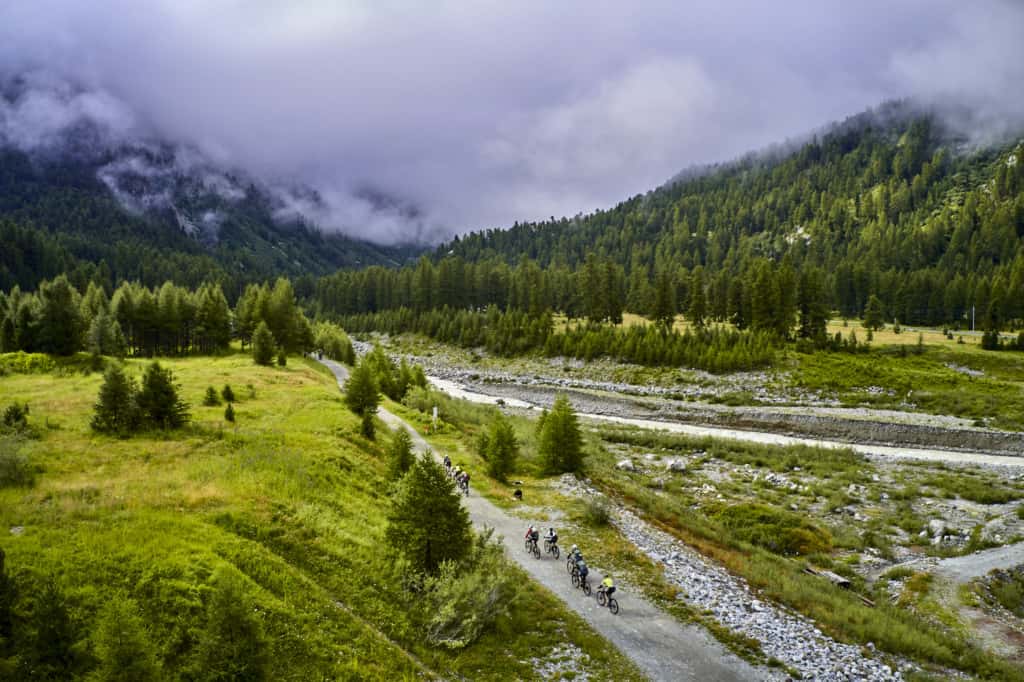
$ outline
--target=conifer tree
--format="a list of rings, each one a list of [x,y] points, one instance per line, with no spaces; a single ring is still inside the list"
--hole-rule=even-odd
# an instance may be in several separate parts
[[[92,430],[124,436],[132,432],[138,424],[139,412],[136,397],[137,390],[134,380],[126,374],[122,366],[117,363],[111,363],[105,373],[91,423]]]
[[[510,422],[499,412],[491,423],[488,436],[486,440],[486,457],[489,475],[500,481],[505,481],[508,474],[514,470],[519,451],[519,445],[513,428]]]
[[[178,388],[174,381],[173,374],[170,369],[163,368],[158,362],[153,362],[146,369],[137,399],[140,415],[143,421],[158,428],[167,429],[179,428],[189,421],[188,405],[179,397]]]
[[[252,349],[254,362],[259,365],[267,366],[271,365],[276,353],[276,348],[273,336],[266,322],[260,321],[252,335]]]
[[[863,318],[863,326],[867,329],[873,331],[884,328],[884,313],[882,301],[877,295],[871,294],[865,307]]]
[[[5,650],[11,640],[13,633],[13,611],[15,599],[15,584],[6,570],[4,550],[0,547],[0,657],[4,656]]]
[[[565,395],[559,395],[544,419],[539,439],[538,453],[544,468],[549,473],[578,472],[583,463],[582,440],[577,417]]]
[[[241,579],[228,569],[217,569],[212,578],[214,588],[206,610],[206,625],[200,636],[194,667],[195,678],[204,682],[228,682],[238,680],[257,682],[268,679],[269,665],[269,647],[263,632],[263,628],[242,585]]]
[[[235,401],[235,395],[232,388],[231,388],[230,384],[225,384],[221,392],[221,396],[224,401],[231,403]]]
[[[346,390],[345,401],[350,410],[361,417],[367,414],[375,414],[380,401],[379,388],[371,367],[365,359],[354,367],[345,385]]]
[[[674,321],[676,312],[675,289],[672,279],[668,272],[662,271],[657,274],[655,282],[654,300],[651,318],[665,329],[670,329]]]
[[[203,405],[210,407],[220,405],[221,400],[215,389],[210,385],[206,390],[203,401]]]
[[[95,650],[99,663],[89,679],[99,682],[137,682],[159,679],[160,669],[155,648],[147,634],[145,626],[134,601],[123,598],[115,598],[107,601],[99,616],[95,636]]]
[[[401,478],[411,467],[415,461],[412,439],[408,431],[403,427],[399,427],[395,432],[387,451],[389,474],[392,479]]]
[[[31,649],[28,653],[30,660],[30,668],[36,675],[38,679],[67,679],[73,677],[73,671],[80,661],[77,644],[79,639],[78,630],[67,605],[65,595],[54,578],[50,577],[44,583],[30,617],[30,630],[33,634]]]
[[[224,416],[225,420],[232,423],[235,422],[235,411],[233,407],[232,403],[229,402],[225,407]]]
[[[472,537],[468,512],[462,505],[454,484],[428,451],[419,457],[402,479],[392,504],[385,536],[388,543],[407,560],[415,571],[431,574],[437,571],[442,562],[460,560],[469,550]]]
[[[687,316],[691,325],[698,327],[703,327],[707,313],[703,277],[703,268],[699,266],[691,273],[690,288],[690,298],[687,310]]]
[[[84,329],[79,307],[79,295],[64,274],[50,282],[44,282],[39,288],[39,315],[36,325],[36,341],[39,351],[59,355],[69,355],[79,350]]]

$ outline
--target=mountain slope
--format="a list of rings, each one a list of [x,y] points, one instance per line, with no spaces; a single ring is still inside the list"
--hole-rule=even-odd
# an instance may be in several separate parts
[[[1024,316],[1019,300],[1024,299],[1024,153],[1016,140],[985,147],[970,146],[966,137],[943,123],[947,119],[900,101],[856,116],[790,151],[780,150],[691,174],[607,210],[571,219],[518,224],[507,230],[487,230],[460,237],[436,250],[438,261],[450,255],[473,263],[495,259],[511,263],[534,258],[542,268],[561,263],[575,269],[590,255],[607,256],[628,274],[631,301],[644,300],[634,289],[648,287],[656,272],[671,272],[685,308],[690,273],[701,265],[712,318],[729,317],[729,281],[740,278],[753,285],[753,272],[764,260],[796,269],[817,268],[824,272],[831,305],[846,315],[859,315],[872,292],[882,296],[889,318],[932,323],[960,319],[971,304],[987,315],[994,290],[1001,293],[993,314],[1005,320]]]

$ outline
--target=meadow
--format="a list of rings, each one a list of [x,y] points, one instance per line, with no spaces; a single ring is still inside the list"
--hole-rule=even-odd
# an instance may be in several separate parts
[[[415,679],[455,675],[475,679],[536,678],[534,658],[544,659],[556,645],[571,643],[588,663],[595,679],[633,679],[638,675],[628,662],[552,595],[523,578],[513,608],[474,644],[455,652],[427,645],[418,627],[416,595],[403,590],[394,559],[382,541],[391,486],[382,452],[388,430],[381,425],[378,445],[359,436],[359,420],[345,408],[333,377],[317,363],[293,357],[286,367],[256,367],[246,354],[209,358],[166,359],[191,407],[192,424],[176,432],[150,431],[125,440],[97,435],[87,425],[101,380],[84,359],[55,362],[44,357],[0,356],[0,407],[15,401],[29,404],[33,438],[0,437],[0,458],[16,457],[31,470],[30,480],[6,481],[0,488],[0,544],[16,589],[15,630],[28,623],[39,586],[54,580],[65,598],[78,654],[71,678],[87,675],[95,660],[94,621],[105,602],[122,595],[136,602],[167,679],[201,679],[192,667],[211,593],[211,575],[227,571],[239,579],[269,642],[270,679]],[[234,424],[224,421],[224,406],[201,406],[206,388],[229,384],[236,395]],[[129,360],[126,368],[137,377],[146,363]],[[17,646],[0,665],[11,665]]]

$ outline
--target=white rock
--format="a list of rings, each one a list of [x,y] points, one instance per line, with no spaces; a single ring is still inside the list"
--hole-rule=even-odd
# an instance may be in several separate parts
[[[620,461],[616,464],[616,468],[620,470],[632,472],[636,472],[636,467],[632,461],[628,458]]]

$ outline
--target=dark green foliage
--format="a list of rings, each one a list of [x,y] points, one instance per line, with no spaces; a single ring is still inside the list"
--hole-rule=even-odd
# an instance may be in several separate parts
[[[981,341],[981,347],[986,350],[999,350],[1001,346],[1000,339],[998,332],[992,328],[983,333]]]
[[[277,349],[276,348],[273,336],[266,322],[261,321],[257,326],[252,337],[252,351],[254,362],[259,365],[268,366],[272,364]]]
[[[651,317],[653,321],[667,328],[673,324],[676,312],[676,295],[675,286],[671,276],[667,271],[660,271],[656,277],[654,291],[654,299]]]
[[[13,632],[13,612],[16,596],[14,582],[8,573],[5,561],[5,551],[0,547],[0,659],[2,659],[9,650]]]
[[[149,638],[145,626],[134,601],[121,597],[109,599],[98,617],[93,637],[95,654],[99,665],[90,675],[90,679],[99,682],[144,682],[160,679],[160,670],[155,647]]]
[[[20,430],[28,427],[28,422],[27,418],[30,411],[27,403],[23,403],[13,402],[5,408],[2,418],[2,426],[7,430]]]
[[[257,682],[267,679],[270,664],[268,646],[260,619],[244,589],[242,581],[233,570],[220,569],[212,576],[213,590],[206,608],[206,625],[200,637],[194,668],[195,679],[205,682],[231,682],[242,680]]]
[[[873,331],[878,330],[884,327],[884,312],[881,300],[877,295],[871,294],[865,307],[863,313],[863,326],[867,329]]]
[[[380,401],[379,388],[370,365],[364,360],[352,369],[351,374],[345,385],[345,401],[350,410],[360,416],[375,414]]]
[[[38,679],[68,679],[85,662],[79,643],[81,639],[78,624],[72,619],[65,594],[54,578],[50,577],[40,586],[28,623],[31,640],[23,665]]]
[[[419,457],[399,484],[388,518],[386,538],[391,547],[405,558],[414,571],[430,574],[436,573],[443,562],[461,560],[469,550],[472,538],[468,513],[462,505],[454,484],[428,451]]]
[[[221,400],[215,388],[210,385],[205,392],[202,404],[208,407],[217,406],[221,404]]]
[[[398,401],[403,400],[408,390],[415,386],[425,388],[427,382],[421,368],[410,366],[403,358],[398,366],[390,359],[380,346],[375,346],[371,352],[365,355],[362,361],[369,367],[378,386],[380,391],[393,400]]]
[[[235,395],[232,388],[229,384],[225,384],[221,392],[221,398],[225,401],[229,403],[235,402]]]
[[[347,335],[340,327],[334,324],[325,322],[318,322],[314,328],[314,347],[329,359],[341,362],[351,366],[355,364],[355,352],[351,342]]]
[[[577,417],[565,395],[559,395],[545,418],[539,434],[538,453],[544,469],[547,473],[577,472],[582,468],[583,460],[582,440]]]
[[[765,505],[752,503],[728,506],[714,517],[739,539],[783,555],[805,555],[831,551],[832,540],[828,531],[813,524],[800,516]]]
[[[172,371],[161,367],[158,362],[153,362],[146,369],[136,400],[140,417],[144,424],[161,429],[173,429],[182,427],[190,420],[188,405],[180,398],[178,392],[179,388],[175,382]]]
[[[225,406],[224,417],[225,420],[232,423],[235,422],[235,411],[232,404],[230,402]]]
[[[360,422],[360,432],[362,436],[370,440],[375,440],[376,427],[374,420],[374,413],[368,411],[361,415]]]
[[[36,347],[40,352],[62,355],[69,355],[80,349],[83,332],[83,324],[78,307],[80,296],[65,276],[61,275],[51,282],[44,282],[40,287],[38,296],[39,302],[38,316],[35,322],[36,328],[34,336]]]
[[[278,366],[283,367],[287,365],[287,356],[284,350],[278,350],[276,361]]]
[[[508,474],[514,470],[519,453],[519,445],[512,425],[499,411],[495,416],[486,434],[481,440],[480,454],[487,462],[488,471],[489,475],[500,481],[505,481]]]
[[[403,427],[399,427],[395,432],[386,452],[389,475],[391,479],[399,479],[409,470],[415,461],[412,447],[413,443],[409,432]]]
[[[124,437],[131,433],[139,424],[139,411],[136,399],[137,390],[134,380],[126,374],[123,367],[117,363],[111,363],[105,373],[91,423],[91,429]]]

